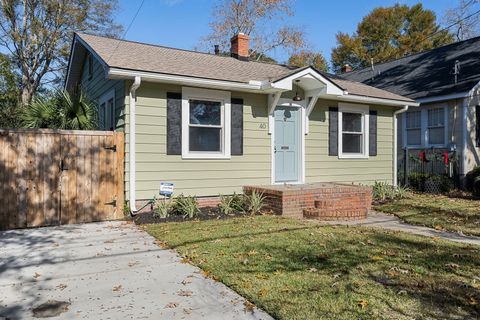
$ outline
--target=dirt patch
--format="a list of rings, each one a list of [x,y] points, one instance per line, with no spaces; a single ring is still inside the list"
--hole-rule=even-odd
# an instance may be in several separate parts
[[[155,217],[153,212],[149,212],[141,213],[133,217],[133,221],[138,225],[147,224],[162,223],[173,222],[194,221],[213,220],[222,220],[236,217],[249,216],[249,214],[244,212],[235,212],[229,215],[222,214],[216,207],[206,207],[200,209],[200,211],[196,217],[192,218],[185,217],[181,215],[171,215],[166,218]]]
[[[67,301],[48,300],[48,301],[38,306],[32,310],[34,318],[45,318],[56,317],[65,312],[68,311],[68,307],[69,307],[71,303]]]

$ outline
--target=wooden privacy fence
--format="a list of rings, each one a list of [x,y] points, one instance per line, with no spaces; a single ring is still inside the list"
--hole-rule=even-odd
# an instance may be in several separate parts
[[[123,217],[124,193],[124,133],[118,132],[35,129],[0,130],[0,229],[6,229],[45,226],[117,219]]]

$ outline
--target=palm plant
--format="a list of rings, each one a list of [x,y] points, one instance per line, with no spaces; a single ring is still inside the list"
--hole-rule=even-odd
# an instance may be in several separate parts
[[[30,105],[26,107],[22,113],[21,118],[24,127],[29,128],[46,128],[59,129],[82,130],[91,130],[97,128],[97,121],[96,106],[80,91],[70,93],[65,90],[58,90],[50,97],[37,97]]]

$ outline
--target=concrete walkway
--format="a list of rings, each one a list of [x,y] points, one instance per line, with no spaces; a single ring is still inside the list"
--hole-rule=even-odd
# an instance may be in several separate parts
[[[133,225],[123,222],[108,222],[0,232],[0,319],[31,319],[36,317],[56,315],[55,319],[272,319],[269,315],[260,310],[247,311],[244,305],[245,300],[222,284],[203,277],[199,269],[180,262],[180,257],[173,251],[163,249],[156,245],[153,238]]]
[[[443,239],[462,243],[480,245],[480,237],[462,235],[462,234],[450,232],[436,230],[432,228],[407,224],[402,222],[399,218],[393,215],[377,212],[371,212],[367,219],[354,221],[322,221],[321,223],[329,224],[374,227],[397,231],[401,231],[424,236],[441,238]]]

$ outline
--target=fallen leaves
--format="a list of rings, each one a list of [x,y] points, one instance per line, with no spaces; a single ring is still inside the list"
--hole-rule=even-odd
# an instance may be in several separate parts
[[[36,272],[35,273],[33,277],[36,281],[41,275],[40,273]]]
[[[267,296],[268,292],[266,288],[262,288],[258,291],[258,295],[261,297],[263,297]]]
[[[179,304],[178,302],[171,302],[167,304],[166,303],[165,308],[176,308],[180,305]]]
[[[58,288],[58,289],[63,291],[67,286],[66,284],[60,284],[55,287]]]
[[[253,311],[255,307],[256,306],[252,303],[248,301],[245,301],[244,303],[245,311],[252,312],[253,312]]]
[[[122,285],[116,285],[118,286],[114,286],[112,290],[113,292],[117,292],[121,290],[122,289]]]
[[[362,299],[358,301],[357,304],[361,309],[365,309],[368,305],[368,301],[364,299]]]
[[[193,295],[193,292],[189,290],[179,290],[177,293],[177,295],[187,297],[189,297]]]

